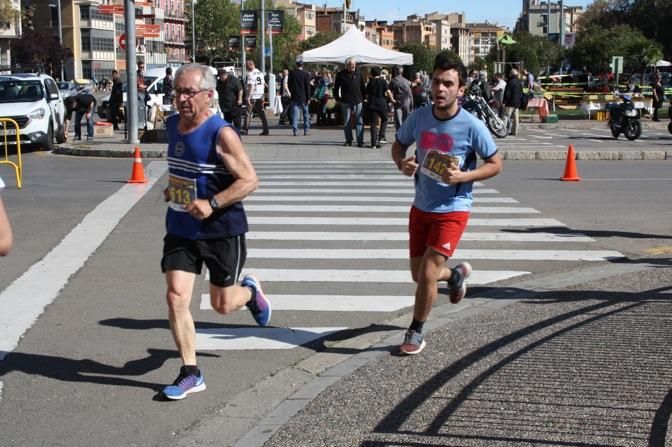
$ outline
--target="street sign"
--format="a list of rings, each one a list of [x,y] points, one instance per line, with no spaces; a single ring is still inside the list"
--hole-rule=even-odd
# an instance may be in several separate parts
[[[272,34],[281,34],[283,30],[283,25],[284,11],[280,10],[272,10],[267,12],[267,27],[271,30]]]
[[[621,56],[613,56],[612,59],[611,68],[613,73],[615,74],[619,74],[623,72],[623,57]]]
[[[121,34],[118,41],[119,43],[119,47],[123,50],[127,49],[126,48],[126,34]]]
[[[245,49],[248,50],[252,50],[256,48],[257,44],[257,36],[255,35],[247,35],[249,36],[244,36],[244,41]]]
[[[257,10],[241,10],[241,34],[257,34]]]

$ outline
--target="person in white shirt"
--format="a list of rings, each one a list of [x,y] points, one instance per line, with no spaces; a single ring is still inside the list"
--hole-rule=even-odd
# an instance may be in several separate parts
[[[4,207],[2,199],[0,197],[0,256],[6,256],[10,252],[13,245],[13,235],[10,223]],[[1,177],[0,180],[0,192],[4,189],[5,185]]]
[[[264,96],[267,85],[264,79],[264,74],[255,67],[254,61],[250,60],[246,60],[247,78],[246,82],[247,86],[247,105],[250,113],[257,113],[261,120],[263,129],[261,135],[269,135],[269,131],[268,124],[264,109]]]

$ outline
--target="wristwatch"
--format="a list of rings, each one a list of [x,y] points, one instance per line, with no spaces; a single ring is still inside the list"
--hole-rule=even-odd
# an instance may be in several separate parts
[[[214,196],[209,199],[209,203],[213,211],[217,210],[219,208],[219,204]]]

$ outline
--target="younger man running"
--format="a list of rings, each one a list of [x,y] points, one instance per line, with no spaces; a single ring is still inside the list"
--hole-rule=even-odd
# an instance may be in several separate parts
[[[400,348],[400,354],[411,355],[420,353],[426,345],[422,331],[437,296],[437,282],[447,280],[450,302],[458,304],[466,294],[466,281],[472,270],[467,261],[450,270],[444,265],[453,254],[466,227],[471,210],[473,182],[493,177],[502,171],[502,162],[490,133],[483,123],[459,107],[457,98],[463,95],[467,76],[465,67],[440,55],[435,60],[431,88],[434,102],[432,106],[416,109],[401,126],[391,150],[392,158],[403,175],[414,176],[416,193],[409,220],[410,245],[410,266],[412,277],[417,284],[413,319]],[[416,142],[416,154],[406,157],[407,148]],[[485,162],[477,167],[477,156]]]

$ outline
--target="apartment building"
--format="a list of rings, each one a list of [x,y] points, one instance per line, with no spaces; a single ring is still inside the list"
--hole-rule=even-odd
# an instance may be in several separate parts
[[[493,47],[496,47],[498,39],[504,36],[506,29],[498,25],[486,22],[484,23],[474,23],[466,24],[472,38],[472,51],[474,59],[476,57],[485,58],[490,52]]]
[[[373,20],[365,22],[367,30],[370,29],[369,33],[375,34],[375,37],[366,37],[371,41],[387,49],[395,49],[394,40],[394,30],[384,21]]]
[[[537,0],[525,0],[523,3],[523,9],[521,14],[517,21],[515,31],[521,31],[528,32],[533,35],[546,37],[551,40],[559,42],[561,32],[564,32],[566,36],[573,36],[576,31],[576,27],[578,20],[584,12],[583,8],[579,6],[565,6],[563,2],[544,2]],[[571,40],[571,38],[565,41],[565,47]],[[561,30],[561,25],[564,25],[564,30]]]
[[[301,33],[299,36],[299,40],[305,40],[314,36],[317,32],[317,7],[312,4],[306,4],[289,0],[275,0],[275,7],[279,9],[284,9],[289,14],[295,17],[301,26]]]
[[[61,8],[61,16],[62,46],[71,50],[73,59],[66,60],[64,66],[66,79],[82,78],[93,79],[110,78],[112,70],[116,69],[122,72],[126,71],[125,50],[119,45],[125,32],[124,14],[115,14],[101,13],[98,8],[104,4],[110,4],[109,0],[60,0]],[[167,65],[166,48],[176,48],[174,59],[182,62],[186,59],[184,51],[184,37],[180,42],[170,41],[168,47],[164,46],[164,9],[157,4],[168,5],[171,12],[177,14],[176,19],[167,23],[176,23],[184,29],[184,19],[180,18],[179,11],[184,18],[184,0],[156,0],[156,6],[142,6],[140,1],[136,2],[136,26],[147,23],[161,25],[160,36],[151,38],[139,36],[135,42],[137,59],[144,61],[147,68]],[[55,6],[56,0],[32,0],[31,5],[35,6],[34,24],[42,29],[51,30],[53,36],[58,36],[58,11]],[[184,35],[184,31],[178,31],[171,27],[171,40]]]
[[[156,6],[153,10],[148,12],[153,13],[155,17],[162,12],[163,16],[163,49],[166,55],[166,65],[178,65],[188,60],[191,54],[191,48],[187,49],[186,41],[191,39],[186,37],[186,25],[188,20],[185,14],[185,0],[155,0]]]

